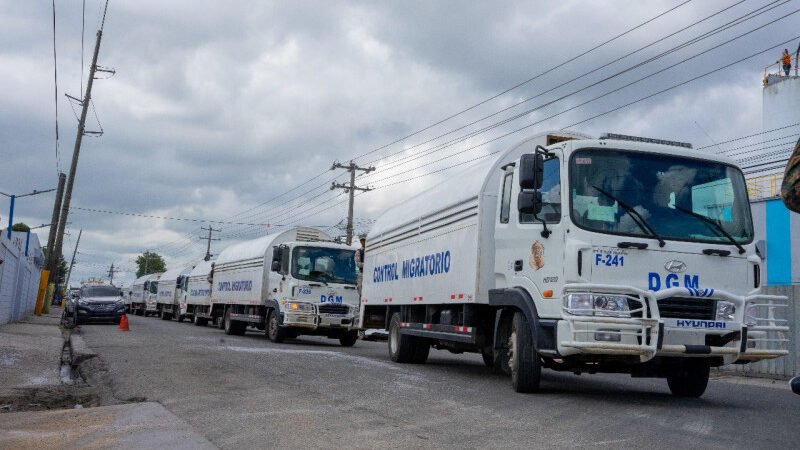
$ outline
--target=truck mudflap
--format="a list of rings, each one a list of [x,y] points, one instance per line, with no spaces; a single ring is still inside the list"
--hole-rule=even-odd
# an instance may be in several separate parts
[[[725,363],[746,362],[775,358],[788,354],[788,321],[777,316],[776,311],[789,305],[786,297],[760,295],[736,296],[724,291],[678,287],[655,292],[624,286],[580,283],[565,285],[563,293],[562,319],[558,325],[558,351],[563,356],[582,354],[637,356],[643,363],[657,356],[688,356],[697,357],[722,356]],[[716,311],[718,302],[729,302],[736,310],[728,320],[717,320]],[[688,318],[682,318],[682,308],[686,309]],[[661,301],[663,314],[659,307]]]

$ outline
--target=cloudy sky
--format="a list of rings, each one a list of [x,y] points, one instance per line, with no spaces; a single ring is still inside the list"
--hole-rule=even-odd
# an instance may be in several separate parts
[[[254,238],[291,224],[322,226],[335,235],[347,211],[344,193],[329,190],[331,181],[345,182],[345,172],[328,170],[335,160],[376,166],[376,171],[358,178],[357,183],[378,188],[356,198],[356,218],[362,231],[388,207],[450,176],[458,165],[507,147],[535,132],[566,127],[594,135],[607,131],[694,142],[699,152],[727,151],[740,159],[761,148],[768,137],[776,146],[762,152],[784,152],[800,132],[797,127],[717,146],[721,142],[762,131],[761,82],[765,67],[775,61],[783,48],[796,49],[800,18],[798,2],[761,0],[543,1],[298,1],[110,0],[98,63],[117,72],[95,82],[87,130],[106,132],[83,141],[73,200],[64,252],[71,255],[79,229],[84,231],[73,280],[102,275],[111,262],[124,270],[117,278],[132,280],[135,256],[147,248],[163,254],[170,267],[202,258],[206,244],[197,238],[204,223],[102,213],[94,210],[236,223],[211,224],[222,231],[212,253],[238,240]],[[2,86],[0,191],[19,193],[56,186],[58,170],[68,172],[80,109],[63,95],[80,97],[87,75],[104,1],[86,0],[84,15],[79,0],[56,0],[57,100],[60,140],[56,151],[52,2],[0,0],[0,82]],[[43,194],[19,200],[14,219],[33,225],[49,223],[54,194]],[[720,70],[617,111],[609,111],[715,70]],[[7,227],[7,199],[0,198],[0,227]]]

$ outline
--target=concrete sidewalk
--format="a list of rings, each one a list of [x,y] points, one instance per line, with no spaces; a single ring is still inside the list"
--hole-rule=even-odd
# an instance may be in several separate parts
[[[0,379],[2,383],[0,390],[61,384],[59,373],[60,369],[60,358],[64,340],[59,324],[62,310],[52,306],[50,314],[39,316],[27,316],[21,321],[0,326]]]
[[[125,403],[101,392],[111,392],[106,382],[92,382],[103,386],[91,386],[78,376],[73,384],[68,375],[74,372],[67,369],[63,379],[61,370],[62,352],[67,341],[67,364],[81,365],[81,373],[90,370],[83,362],[98,356],[81,339],[79,330],[71,333],[60,328],[61,308],[52,308],[50,314],[39,316],[27,316],[21,321],[0,326],[0,448],[161,448],[215,448],[211,442],[195,432],[193,428],[157,403]]]
[[[216,448],[212,443],[195,432],[188,424],[171,413],[158,403],[149,402],[73,410],[60,410],[37,412],[24,412],[0,415],[0,448],[13,448],[17,449],[86,448],[152,449],[157,448],[184,449],[212,449]]]

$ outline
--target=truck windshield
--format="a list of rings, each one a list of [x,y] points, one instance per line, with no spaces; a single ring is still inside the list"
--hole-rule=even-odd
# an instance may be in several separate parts
[[[574,152],[570,162],[570,195],[572,220],[578,226],[588,230],[627,236],[654,237],[635,218],[631,213],[620,205],[621,201],[634,210],[657,235],[664,239],[719,243],[731,243],[726,233],[737,243],[750,243],[753,238],[753,230],[744,178],[739,169],[722,163],[698,159],[640,152],[604,149],[585,149]]]
[[[293,249],[292,256],[291,270],[292,276],[298,279],[326,283],[356,284],[357,273],[355,257],[355,250],[317,247],[297,247]]]

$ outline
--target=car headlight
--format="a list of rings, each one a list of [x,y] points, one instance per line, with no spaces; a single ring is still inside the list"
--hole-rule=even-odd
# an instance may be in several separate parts
[[[315,309],[313,304],[302,302],[287,302],[285,306],[288,312],[303,313],[314,313]]]
[[[718,301],[716,308],[716,316],[715,320],[720,321],[733,321],[735,316],[736,308],[734,304],[730,302],[726,301]]]
[[[618,295],[598,294],[569,294],[564,299],[564,305],[570,314],[574,315],[589,316],[620,317],[630,317],[630,310],[627,297]]]
[[[79,305],[82,306],[88,306],[89,304],[89,302],[85,300],[81,299],[79,299],[78,302]]]
[[[758,305],[749,305],[746,307],[744,321],[746,326],[751,327],[758,325]]]

